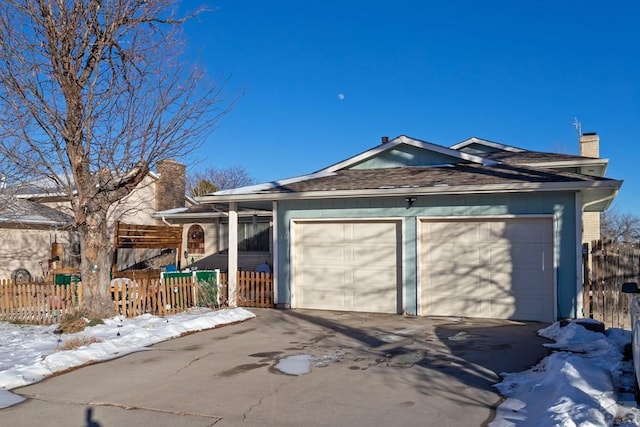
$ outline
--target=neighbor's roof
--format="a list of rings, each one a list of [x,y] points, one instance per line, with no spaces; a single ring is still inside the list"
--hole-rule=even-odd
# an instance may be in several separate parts
[[[46,226],[55,228],[69,226],[73,221],[73,217],[41,204],[22,199],[18,199],[13,197],[0,197],[0,223],[4,223]]]

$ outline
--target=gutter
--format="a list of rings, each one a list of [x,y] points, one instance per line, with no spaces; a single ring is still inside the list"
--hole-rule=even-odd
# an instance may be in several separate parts
[[[582,211],[584,212],[587,207],[600,203],[613,200],[616,196],[617,196],[618,192],[617,189],[613,194],[585,203],[582,206]]]
[[[277,200],[322,199],[334,198],[378,197],[439,195],[491,193],[502,192],[508,193],[542,191],[579,191],[587,189],[609,188],[617,190],[623,182],[614,180],[577,183],[576,182],[562,183],[525,184],[513,185],[504,184],[463,186],[451,186],[445,185],[426,187],[409,186],[405,187],[367,189],[363,190],[336,190],[289,193],[285,192],[263,193],[235,194],[202,196],[199,200],[203,203],[226,203],[234,201]]]

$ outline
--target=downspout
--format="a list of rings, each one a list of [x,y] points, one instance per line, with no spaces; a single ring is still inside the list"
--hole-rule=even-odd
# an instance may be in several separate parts
[[[585,203],[581,203],[581,214],[579,220],[581,235],[580,233],[581,238],[577,250],[578,258],[576,261],[578,271],[577,272],[577,277],[579,278],[579,282],[577,285],[577,300],[575,317],[579,318],[584,318],[586,314],[584,304],[584,282],[586,278],[584,276],[584,269],[582,265],[583,256],[582,237],[583,229],[584,225],[582,220],[585,208],[596,204],[612,200],[617,196],[617,189],[614,193],[608,196]]]

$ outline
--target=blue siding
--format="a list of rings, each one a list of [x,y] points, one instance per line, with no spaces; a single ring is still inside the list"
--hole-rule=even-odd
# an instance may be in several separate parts
[[[404,145],[382,153],[361,163],[352,166],[351,169],[371,169],[410,166],[430,166],[457,163],[461,160],[450,156],[426,150],[411,146]]]
[[[550,214],[555,215],[557,228],[556,233],[556,244],[558,256],[557,284],[558,288],[558,316],[562,318],[576,317],[576,293],[577,275],[576,262],[579,255],[577,251],[576,223],[574,193],[566,193],[513,193],[507,194],[471,195],[419,196],[413,207],[407,210],[404,197],[282,201],[278,202],[278,210],[279,290],[279,303],[290,303],[291,256],[290,233],[291,220],[299,219],[360,218],[404,218],[403,242],[401,247],[403,251],[403,305],[409,314],[417,314],[417,275],[418,269],[417,248],[417,217],[445,216],[539,215]]]

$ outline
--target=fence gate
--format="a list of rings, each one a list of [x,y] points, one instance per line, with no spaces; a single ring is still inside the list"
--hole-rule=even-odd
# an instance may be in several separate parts
[[[637,282],[640,278],[640,244],[625,244],[599,240],[583,244],[583,288],[585,317],[594,319],[603,322],[607,328],[612,327],[630,329],[629,306],[631,295],[622,293],[620,288],[624,282]]]

